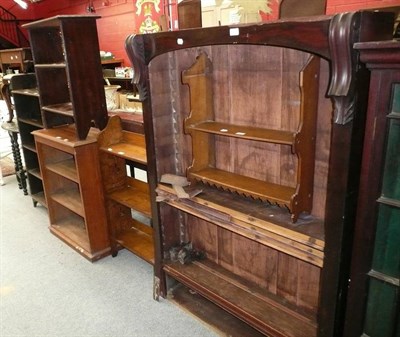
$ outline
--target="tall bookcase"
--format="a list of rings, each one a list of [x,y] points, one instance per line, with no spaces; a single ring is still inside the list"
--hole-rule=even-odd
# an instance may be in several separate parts
[[[75,124],[77,134],[79,139],[85,139],[93,122],[100,130],[106,126],[108,117],[107,112],[96,24],[97,16],[62,15],[30,23],[22,26],[28,30],[36,72],[42,110],[44,126],[48,128],[60,125]]]
[[[43,187],[42,176],[40,170],[34,138],[32,134],[33,131],[43,129],[43,125],[38,92],[35,74],[26,74],[16,75],[11,78],[12,95],[14,100],[14,107],[16,114],[23,153],[29,188],[29,192],[33,200],[34,207],[39,203],[46,207],[47,206]]]
[[[352,43],[365,39],[390,39],[393,27],[393,18],[390,14],[358,12],[243,26],[195,29],[131,36],[126,41],[127,51],[135,70],[135,78],[143,105],[143,110],[151,200],[158,200],[152,207],[155,236],[155,296],[164,296],[174,291],[176,285],[184,285],[268,336],[340,336],[341,317],[348,274],[343,262],[355,215],[354,204],[357,193],[362,134],[367,85],[365,69],[359,67]],[[177,178],[172,184],[164,184],[165,176],[171,174]],[[335,104],[325,97],[326,92]]]
[[[359,199],[353,249],[348,302],[344,336],[396,337],[400,335],[400,203],[400,155],[399,151],[400,139],[400,42],[394,40],[358,43],[354,47],[360,51],[360,58],[371,71],[370,92],[363,155]]]

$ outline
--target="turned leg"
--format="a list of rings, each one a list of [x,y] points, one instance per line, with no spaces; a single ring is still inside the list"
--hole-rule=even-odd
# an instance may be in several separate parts
[[[13,156],[16,175],[19,188],[23,190],[25,196],[26,195],[28,194],[27,189],[25,170],[24,171],[21,154],[19,147],[18,140],[18,133],[10,131],[9,130],[9,134],[11,142],[11,147]]]

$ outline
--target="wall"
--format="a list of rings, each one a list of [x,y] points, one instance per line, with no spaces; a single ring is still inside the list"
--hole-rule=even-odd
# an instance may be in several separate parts
[[[95,14],[101,17],[97,22],[100,50],[110,51],[114,54],[116,58],[124,58],[125,64],[130,65],[124,49],[124,41],[129,34],[136,32],[135,9],[134,1],[130,0],[93,0],[93,5],[96,11]],[[86,11],[89,1],[77,0],[59,0],[57,1],[45,1],[41,3],[30,6],[34,9],[36,18],[43,18],[63,14],[78,14],[85,15],[90,14]]]
[[[385,7],[396,6],[400,6],[400,0],[327,0],[327,8],[326,13],[331,14],[349,11],[353,11],[361,9],[380,8]]]
[[[128,67],[130,63],[125,52],[124,45],[125,40],[128,35],[134,33],[139,33],[141,28],[150,30],[154,28],[153,22],[149,22],[143,23],[146,16],[145,11],[151,11],[151,16],[154,21],[158,22],[161,15],[168,13],[169,8],[172,12],[172,19],[176,18],[176,6],[177,0],[92,0],[97,15],[101,16],[97,23],[98,27],[100,50],[110,51],[118,58],[123,58]],[[40,3],[34,4],[29,4],[29,11],[22,11],[13,5],[11,0],[2,0],[8,2],[13,6],[12,10],[20,19],[22,17],[35,19],[48,17],[61,14],[88,14],[86,10],[89,0],[46,0]],[[327,0],[327,14],[369,8],[396,6],[400,6],[400,0]],[[265,0],[272,10],[272,13],[264,13],[262,20],[276,20],[279,0]],[[137,3],[142,4],[140,15],[137,14]],[[307,2],[313,0],[298,0]],[[151,6],[145,9],[146,4]],[[173,5],[168,6],[169,2]]]

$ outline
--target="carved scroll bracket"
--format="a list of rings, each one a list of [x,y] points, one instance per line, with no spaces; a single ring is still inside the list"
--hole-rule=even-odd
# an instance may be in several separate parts
[[[358,13],[341,13],[333,17],[330,26],[329,41],[329,45],[331,53],[331,81],[328,94],[334,101],[334,123],[339,124],[345,124],[349,122],[353,119],[355,108],[355,104],[357,97],[355,81],[356,81],[356,64],[357,60],[353,48],[353,44],[358,33],[360,19]]]
[[[134,76],[132,82],[137,86],[139,93],[140,100],[142,101],[146,100],[149,96],[149,89],[147,84],[148,80],[148,69],[145,62],[145,50],[143,36],[139,35],[132,34],[127,37],[125,43],[125,48],[134,69]]]

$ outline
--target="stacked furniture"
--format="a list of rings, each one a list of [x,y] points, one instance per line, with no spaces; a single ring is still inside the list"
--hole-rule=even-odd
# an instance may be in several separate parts
[[[155,297],[176,293],[184,285],[268,336],[341,336],[341,321],[348,278],[349,242],[354,224],[358,185],[360,166],[368,78],[366,69],[360,67],[352,44],[357,41],[390,39],[393,27],[393,16],[385,13],[358,12],[320,17],[294,19],[256,25],[195,29],[131,36],[126,40],[126,47],[135,71],[135,80],[143,105],[150,196],[155,238],[155,267],[154,290]]]
[[[90,261],[94,261],[110,254],[110,247],[104,198],[98,154],[97,137],[99,130],[105,127],[108,119],[103,82],[102,69],[100,59],[96,23],[97,16],[58,16],[38,21],[23,26],[28,29],[35,66],[43,124],[46,129],[33,131],[50,219],[50,231]],[[47,46],[52,46],[51,51]]]
[[[132,176],[137,168],[146,170],[146,151],[142,124],[138,118],[121,118],[115,115],[109,119],[106,107],[102,68],[99,50],[96,23],[97,16],[71,16],[65,15],[38,21],[24,26],[29,32],[35,66],[42,120],[38,114],[39,105],[35,105],[35,118],[43,122],[44,129],[33,131],[40,167],[40,174],[36,171],[38,177],[42,176],[50,220],[50,231],[90,261],[95,261],[111,253],[115,256],[120,248],[127,248],[150,263],[154,262],[154,249],[149,194],[146,182]],[[15,92],[24,99],[28,99],[27,89]],[[45,46],[49,45],[54,46],[50,52]]]

